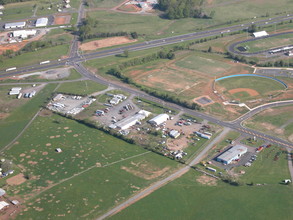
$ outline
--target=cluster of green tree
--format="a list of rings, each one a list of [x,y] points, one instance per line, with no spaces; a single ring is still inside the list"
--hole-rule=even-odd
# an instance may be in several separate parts
[[[6,4],[20,2],[31,1],[33,0],[0,0],[0,5],[5,5]]]
[[[166,18],[171,19],[176,19],[192,17],[195,18],[211,18],[214,16],[215,12],[216,11],[212,11],[208,16],[201,7],[202,3],[203,4],[204,0],[159,0],[159,2],[158,6],[160,10],[165,11],[165,14]]]

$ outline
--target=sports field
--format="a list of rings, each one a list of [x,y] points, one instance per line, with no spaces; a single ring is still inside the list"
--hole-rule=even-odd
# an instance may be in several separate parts
[[[277,135],[280,137],[290,141],[293,142],[293,105],[288,105],[290,106],[279,107],[271,109],[266,110],[254,116],[250,119],[245,122],[245,126],[265,132],[272,135]]]
[[[191,55],[177,61],[175,64],[176,65],[180,67],[186,68],[205,74],[210,77],[222,74],[229,71],[233,66],[231,62],[227,60],[222,59],[221,60],[219,56],[211,55],[213,54],[196,53],[191,54]]]
[[[276,219],[290,219],[293,214],[292,206],[293,202],[292,198],[293,190],[292,186],[286,186],[282,185],[277,182],[263,186],[232,186],[204,175],[192,170],[183,176],[158,190],[112,217],[110,219],[116,220],[132,218],[137,219],[215,219],[238,219],[242,220],[249,219],[261,220],[265,218]],[[288,166],[287,168],[284,162],[282,168],[288,170]]]
[[[240,46],[244,47],[248,50],[246,52],[250,53],[267,50],[273,48],[291,45],[293,44],[293,33],[291,34],[287,34],[271,37],[263,39],[259,39],[254,41],[247,42],[242,44],[240,44],[236,47]]]
[[[216,82],[216,89],[227,97],[231,99],[242,101],[245,101],[262,97],[267,97],[268,95],[272,95],[279,91],[283,91],[285,89],[283,85],[273,80],[264,78],[256,77],[244,76],[246,77],[237,77],[220,80],[221,81]]]
[[[92,219],[146,186],[173,171],[180,164],[145,150],[138,146],[129,144],[102,132],[46,111],[41,114],[12,148],[5,152],[6,157],[11,158],[29,178],[22,185],[12,186],[8,185],[6,189],[9,195],[23,197],[25,207],[17,219],[39,219],[40,215],[42,219],[55,218],[63,216],[67,219],[88,218]],[[62,148],[62,153],[56,153],[55,148]]]

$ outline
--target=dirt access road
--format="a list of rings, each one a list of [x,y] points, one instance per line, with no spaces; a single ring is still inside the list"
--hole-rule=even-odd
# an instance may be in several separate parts
[[[102,220],[115,214],[119,212],[138,201],[143,198],[152,193],[156,190],[160,188],[170,182],[178,178],[190,170],[192,165],[194,165],[200,162],[209,150],[227,134],[230,130],[230,128],[224,128],[224,130],[214,139],[205,147],[203,151],[202,151],[186,166],[178,170],[174,173],[164,179],[161,180],[157,182],[145,189],[139,193],[133,196],[124,202],[117,206],[98,218],[96,219],[98,220]]]

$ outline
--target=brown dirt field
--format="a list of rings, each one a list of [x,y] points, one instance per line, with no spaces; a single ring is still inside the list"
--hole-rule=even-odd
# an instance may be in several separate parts
[[[216,179],[209,176],[203,175],[201,176],[196,179],[197,181],[198,182],[204,185],[212,186],[216,186],[217,185],[217,181]]]
[[[20,50],[21,49],[28,43],[30,42],[27,41],[23,41],[19,43],[9,44],[0,45],[0,54],[2,54],[7,50],[11,50],[15,52]]]
[[[121,37],[113,37],[100,40],[97,40],[85,43],[80,45],[80,49],[83,50],[89,51],[94,50],[101,48],[103,48],[117,45],[130,43],[138,41],[135,39],[132,40],[127,37],[123,36],[119,36]]]
[[[18,174],[12,177],[7,179],[6,181],[8,185],[19,185],[23,183],[27,180],[21,172],[20,174]]]
[[[62,25],[67,24],[69,23],[71,19],[71,15],[63,15],[61,16],[55,16],[54,19],[54,25]]]
[[[234,94],[240,92],[246,92],[251,96],[256,96],[260,94],[255,90],[247,88],[235,88],[237,89],[232,89],[228,91],[229,93],[233,95]]]

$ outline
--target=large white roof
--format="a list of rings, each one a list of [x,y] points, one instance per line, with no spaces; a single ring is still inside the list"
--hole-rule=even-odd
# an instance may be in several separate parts
[[[37,19],[36,23],[36,27],[40,27],[45,26],[48,24],[48,18],[41,18]]]
[[[154,124],[159,125],[163,123],[169,119],[169,115],[167,114],[162,114],[158,115],[149,121],[149,122]]]
[[[265,31],[258,31],[260,32],[255,32],[253,33],[254,37],[262,37],[270,35]]]
[[[241,155],[242,155],[247,152],[247,148],[241,145],[238,145],[234,146],[228,150],[218,157],[218,159],[223,160],[221,161],[226,161],[228,162],[232,160],[240,154]]]

